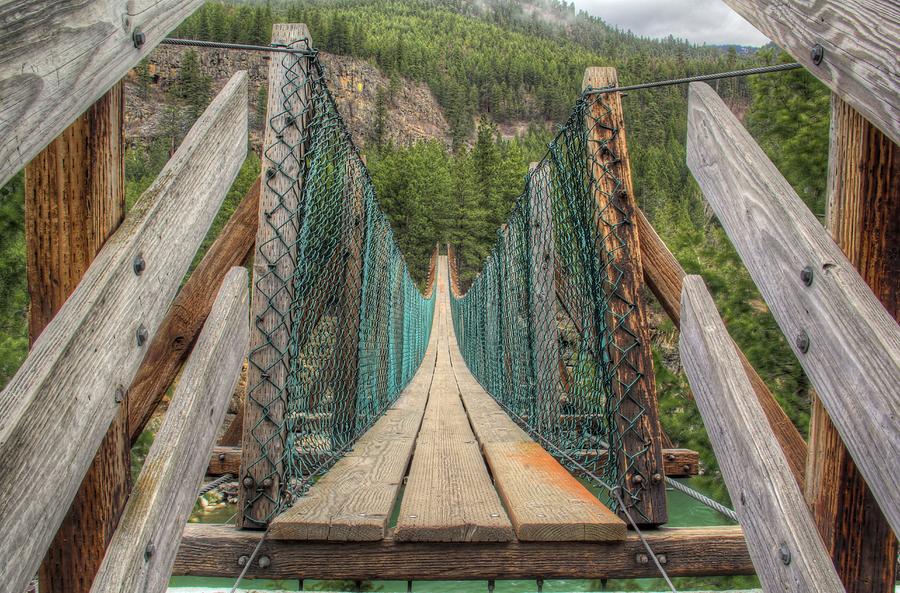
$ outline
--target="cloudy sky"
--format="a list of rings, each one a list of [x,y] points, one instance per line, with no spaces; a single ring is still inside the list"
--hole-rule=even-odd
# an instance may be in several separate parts
[[[652,37],[665,37],[671,35],[697,43],[722,44],[763,45],[769,40],[720,0],[574,0],[576,7],[601,18],[607,22],[640,35]]]

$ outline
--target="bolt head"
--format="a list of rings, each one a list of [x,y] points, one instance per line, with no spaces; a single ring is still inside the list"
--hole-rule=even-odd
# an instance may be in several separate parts
[[[154,555],[156,551],[156,547],[154,543],[153,542],[149,542],[145,548],[145,559],[149,559],[150,558]]]
[[[220,462],[224,462],[226,458],[226,456],[223,452],[218,455],[218,459]]]
[[[149,336],[148,332],[144,326],[140,325],[136,332],[136,342],[139,347],[143,346],[147,341]]]
[[[146,264],[142,254],[139,254],[134,257],[133,262],[133,270],[136,276],[137,274],[139,277],[146,268]]]
[[[779,549],[779,553],[781,560],[784,565],[789,565],[791,562],[791,553],[789,549],[786,544],[781,544]]]
[[[810,55],[811,59],[815,65],[820,65],[824,58],[825,51],[823,46],[817,43],[812,47]]]
[[[668,560],[666,554],[661,554],[657,555],[658,562],[662,565],[666,565]]]
[[[801,353],[806,353],[809,349],[810,345],[810,341],[807,333],[801,330],[800,334],[796,337],[795,344]]]
[[[121,403],[125,400],[126,392],[123,386],[119,385],[115,391],[114,398],[116,403]]]
[[[632,482],[635,484],[641,484],[643,481],[643,477],[639,474],[635,474],[632,478]]]
[[[814,275],[813,270],[810,266],[805,266],[801,272],[801,279],[805,286],[810,286],[812,285]]]
[[[144,33],[137,27],[133,32],[132,36],[135,49],[136,48],[140,48],[144,45],[146,41],[146,37]]]
[[[242,567],[245,566],[249,559],[249,557],[245,555],[243,555],[238,558],[238,565]]]
[[[273,482],[272,478],[265,478],[262,483],[263,487],[268,488],[272,486]]]
[[[255,480],[250,476],[246,476],[242,481],[242,485],[246,488],[252,488],[255,484]]]
[[[656,484],[661,482],[663,480],[663,476],[659,473],[654,473],[651,477],[652,482]]]
[[[259,558],[258,563],[259,568],[263,569],[267,568],[271,565],[271,561],[270,557],[264,555]]]
[[[646,564],[650,561],[647,555],[642,553],[638,553],[635,558],[635,562],[638,564]]]

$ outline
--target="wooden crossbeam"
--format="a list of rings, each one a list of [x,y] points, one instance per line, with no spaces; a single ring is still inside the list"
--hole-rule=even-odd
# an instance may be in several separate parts
[[[194,505],[208,454],[237,382],[249,342],[248,310],[249,306],[248,275],[244,268],[233,268],[224,279],[203,329],[186,364],[160,430],[157,434],[93,584],[90,593],[107,593],[135,591],[165,591],[179,545],[181,533]]]
[[[0,94],[3,98],[0,108],[0,187],[4,184],[154,48],[159,41],[202,4],[202,0],[139,0],[131,2],[112,2],[105,0],[89,0],[82,2],[58,2],[51,0],[13,0],[0,3]]]
[[[327,542],[286,542],[266,539],[246,574],[247,578],[373,580],[554,579],[652,578],[660,576],[636,534],[630,533],[624,542],[565,542],[445,543],[399,542],[391,536],[380,542],[350,542],[337,545]],[[648,543],[661,558],[669,575],[676,576],[750,575],[754,571],[740,527],[662,528],[644,533]],[[187,524],[172,574],[236,578],[242,569],[239,558],[251,554],[261,539],[261,532],[239,530],[227,525]]]
[[[6,478],[0,485],[0,577],[0,590],[19,593],[26,587],[61,521],[130,384],[146,351],[147,342],[157,330],[199,245],[245,157],[247,128],[246,72],[236,73],[197,121],[167,165],[95,259],[81,283],[35,343],[30,355],[0,395],[0,472]]]
[[[786,459],[776,442],[710,294],[699,276],[689,276],[684,279],[682,302],[683,319],[679,342],[679,352],[738,516],[747,538],[748,549],[764,589],[768,591],[783,590],[787,583],[792,591],[843,592],[843,587],[819,536],[800,489],[790,472]]]
[[[808,208],[710,86],[696,82],[690,86],[687,147],[687,163],[733,243],[828,412],[834,424],[895,532],[900,524],[900,493],[894,478],[900,474],[900,423],[900,329]]]
[[[897,58],[900,47],[900,5],[894,0],[724,0],[727,4],[778,45],[786,50],[813,74],[886,134],[896,143],[900,142],[900,63]]]
[[[680,298],[683,278],[687,275],[684,270],[640,209],[635,208],[635,217],[641,241],[641,254],[645,281],[675,326],[680,328],[681,316]],[[805,482],[807,447],[805,440],[760,376],[739,347],[735,345],[745,370],[776,437],[787,459],[796,480],[802,487]],[[666,474],[670,476],[669,467],[667,463]]]

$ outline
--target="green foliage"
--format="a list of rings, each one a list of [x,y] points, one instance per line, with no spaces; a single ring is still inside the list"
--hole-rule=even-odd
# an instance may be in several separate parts
[[[24,223],[24,176],[20,173],[14,177],[4,186],[0,188],[0,387],[10,379],[26,356],[28,348],[26,317],[28,302],[26,287]]]

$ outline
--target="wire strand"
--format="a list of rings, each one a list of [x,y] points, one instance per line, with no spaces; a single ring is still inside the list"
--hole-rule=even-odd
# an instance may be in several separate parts
[[[635,90],[655,88],[706,81],[786,71],[803,68],[802,64],[796,63],[787,63],[768,66],[764,66],[732,71],[701,75],[683,78],[649,82],[632,85],[601,88],[588,88],[581,94],[586,95],[597,95]]]

